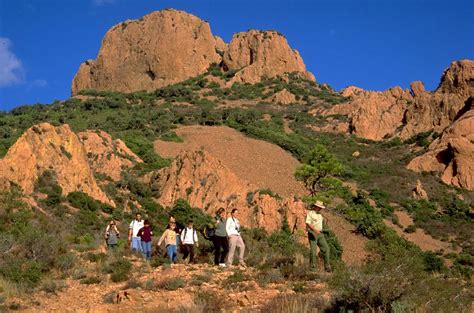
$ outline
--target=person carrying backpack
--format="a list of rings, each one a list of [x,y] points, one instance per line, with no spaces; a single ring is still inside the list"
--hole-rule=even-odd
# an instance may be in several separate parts
[[[150,224],[148,220],[144,220],[144,226],[139,230],[137,235],[140,237],[141,241],[142,254],[144,258],[148,261],[151,260],[152,250],[152,239],[153,233]]]
[[[308,237],[310,245],[310,265],[313,270],[317,269],[316,249],[319,245],[320,250],[324,256],[324,267],[327,273],[332,271],[330,264],[330,250],[324,235],[323,232],[323,217],[320,213],[321,209],[325,209],[324,203],[318,200],[308,206],[309,211],[307,213],[305,222],[308,233]]]
[[[229,250],[229,245],[228,241],[226,228],[225,209],[221,207],[217,210],[215,218],[215,230],[213,238],[214,249],[215,251],[214,261],[215,265],[221,266],[222,267],[226,267],[225,261]]]
[[[236,247],[239,247],[239,264],[244,267],[246,267],[244,260],[245,245],[241,236],[240,231],[240,223],[236,216],[238,211],[235,207],[231,212],[231,217],[228,218],[226,222],[226,230],[229,242],[229,250],[227,258],[226,266],[231,266],[233,262],[234,255]]]
[[[111,220],[109,224],[107,225],[105,233],[105,238],[107,246],[110,249],[115,249],[118,243],[118,239],[120,234],[118,230],[114,220]]]
[[[176,225],[174,222],[170,222],[167,229],[165,231],[161,237],[158,243],[159,247],[164,240],[168,257],[172,263],[176,263],[177,259],[177,238],[179,237],[175,231]]]
[[[138,235],[138,231],[143,227],[144,227],[144,222],[141,217],[141,213],[136,213],[136,215],[135,219],[131,222],[129,228],[128,241],[130,248],[131,246],[132,253],[135,253],[139,251],[141,252],[141,239]]]
[[[185,260],[189,255],[189,263],[193,263],[194,261],[194,246],[198,247],[198,239],[196,230],[193,227],[193,222],[192,220],[188,220],[187,227],[184,228],[181,233],[181,238],[183,254],[183,260]]]

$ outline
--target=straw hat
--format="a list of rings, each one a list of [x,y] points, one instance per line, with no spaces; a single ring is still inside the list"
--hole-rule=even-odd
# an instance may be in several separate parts
[[[311,203],[310,208],[315,208],[324,209],[326,208],[323,202],[319,200],[315,201],[317,202]]]

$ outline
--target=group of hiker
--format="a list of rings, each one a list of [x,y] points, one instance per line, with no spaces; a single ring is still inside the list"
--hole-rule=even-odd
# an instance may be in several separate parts
[[[225,208],[219,208],[216,213],[210,230],[206,231],[206,238],[213,241],[214,249],[214,265],[222,267],[228,267],[232,265],[236,248],[239,248],[239,265],[246,267],[244,260],[245,244],[241,235],[241,225],[237,216],[239,210],[235,208],[231,210],[230,217],[226,218],[226,212]],[[178,250],[182,253],[183,262],[189,258],[189,263],[194,263],[195,248],[199,247],[199,242],[192,218],[188,220],[185,227],[180,227],[174,216],[170,216],[167,227],[161,236],[157,244],[158,248],[164,243],[167,255],[171,263],[177,263]],[[330,264],[330,251],[323,230],[323,217],[320,211],[325,208],[324,203],[320,201],[316,201],[308,205],[309,210],[305,220],[310,248],[310,267],[317,270],[317,246],[323,255],[324,267],[327,272],[332,271]],[[151,260],[152,254],[152,239],[153,233],[149,220],[143,220],[140,213],[136,213],[135,219],[129,224],[128,241],[132,253],[141,253],[146,260]],[[105,235],[106,243],[110,249],[114,249],[118,243],[119,232],[114,221],[107,225]]]
[[[231,212],[230,217],[226,218],[226,210],[223,208],[219,208],[216,213],[212,225],[207,232],[207,238],[213,242],[214,246],[214,264],[221,267],[227,267],[232,265],[236,248],[239,248],[239,265],[246,267],[244,260],[245,245],[241,235],[241,228],[239,219],[237,217],[238,209],[234,208]],[[166,229],[161,236],[156,246],[160,248],[163,243],[166,249],[166,253],[171,263],[177,263],[178,250],[182,253],[183,262],[188,259],[189,263],[194,263],[195,248],[199,247],[199,241],[196,230],[192,219],[189,219],[185,227],[180,227],[174,216],[170,216],[168,224]],[[133,254],[140,253],[147,260],[151,260],[152,254],[152,238],[154,235],[149,220],[143,220],[141,213],[136,213],[135,218],[130,222],[128,233],[128,242]],[[106,228],[105,234],[105,238],[108,248],[113,249],[117,246],[120,233],[113,219]]]

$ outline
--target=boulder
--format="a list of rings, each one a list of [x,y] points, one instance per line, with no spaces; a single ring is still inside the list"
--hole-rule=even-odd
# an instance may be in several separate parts
[[[277,104],[288,105],[296,102],[296,98],[294,94],[290,92],[286,89],[284,89],[274,94],[271,98],[271,102]]]
[[[407,166],[408,169],[418,172],[439,172],[444,183],[470,190],[474,190],[474,108],[472,108],[465,113],[443,132],[441,136],[431,143],[426,153],[413,159]]]
[[[420,180],[418,179],[415,187],[412,194],[414,199],[420,200],[421,199],[428,199],[428,195],[427,193],[424,189],[422,184]]]

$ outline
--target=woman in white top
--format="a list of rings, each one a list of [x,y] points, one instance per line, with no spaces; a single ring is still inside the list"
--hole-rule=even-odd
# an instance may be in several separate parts
[[[236,247],[240,248],[239,249],[239,264],[245,267],[246,265],[244,261],[245,244],[244,243],[240,233],[240,223],[236,216],[237,216],[238,211],[235,207],[231,212],[231,217],[228,218],[226,222],[226,230],[229,241],[229,250],[226,265],[231,266],[233,262]]]

